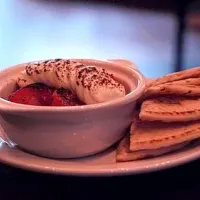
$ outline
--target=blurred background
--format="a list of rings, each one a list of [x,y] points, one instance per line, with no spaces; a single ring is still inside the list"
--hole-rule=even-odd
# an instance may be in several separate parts
[[[200,1],[188,1],[164,0],[160,1],[152,0],[118,0],[113,1],[109,0],[83,0],[79,1],[59,0],[0,0],[0,69],[19,63],[34,60],[54,58],[88,58],[105,59],[118,58],[127,59],[133,61],[146,76],[153,77],[157,77],[173,71],[200,65],[200,14],[199,10],[200,6]]]

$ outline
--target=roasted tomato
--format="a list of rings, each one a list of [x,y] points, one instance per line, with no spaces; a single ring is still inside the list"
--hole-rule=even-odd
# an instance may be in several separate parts
[[[83,104],[78,98],[71,90],[67,89],[65,89],[61,88],[61,89],[56,90],[53,95],[53,99],[52,106],[72,106],[83,105]]]
[[[40,83],[35,83],[19,89],[12,94],[10,95],[9,100],[16,103],[32,105],[43,106],[70,106],[83,105],[83,104],[78,98],[71,90],[62,88],[60,89],[55,89]]]
[[[19,89],[13,93],[9,96],[9,100],[16,103],[32,105],[43,106],[47,106],[51,105],[52,101],[52,95],[54,90],[46,85],[37,83],[38,84],[32,84],[25,87]]]

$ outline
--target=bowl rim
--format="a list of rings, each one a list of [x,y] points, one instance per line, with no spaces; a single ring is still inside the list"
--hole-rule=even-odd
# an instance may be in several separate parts
[[[112,100],[106,102],[95,104],[76,106],[58,106],[60,107],[52,106],[39,106],[20,104],[12,102],[11,102],[0,97],[0,112],[6,113],[23,112],[41,113],[62,112],[79,112],[101,109],[103,108],[116,107],[120,105],[124,105],[136,100],[141,96],[145,89],[146,84],[145,83],[145,78],[142,73],[132,67],[115,62],[110,61],[108,60],[86,59],[71,59],[69,60],[73,60],[81,62],[82,61],[95,63],[99,64],[103,64],[106,63],[114,67],[120,68],[127,71],[135,76],[137,80],[137,85],[135,89],[123,97]],[[19,64],[9,67],[6,68],[0,71],[0,73],[2,73],[8,70],[12,71],[13,70],[31,62],[27,62],[25,63]],[[31,61],[34,62],[40,62],[44,60],[39,60],[37,61]],[[47,59],[50,60],[54,60],[52,59]]]

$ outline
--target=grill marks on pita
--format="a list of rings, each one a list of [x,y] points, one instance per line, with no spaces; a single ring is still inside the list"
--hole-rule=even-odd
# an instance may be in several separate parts
[[[183,121],[200,120],[200,67],[194,68],[166,75],[151,82],[147,87],[146,91],[140,101],[141,104],[140,119],[146,121],[155,121],[172,122]]]
[[[139,116],[141,120],[146,121],[153,121],[172,122],[185,122],[195,120],[200,120],[200,97],[193,98],[175,97],[171,97],[163,97],[145,100],[142,104]]]
[[[116,160],[121,162],[126,161],[138,160],[161,155],[181,149],[194,140],[200,138],[200,67],[195,68],[166,75],[153,81],[147,83],[146,91],[139,101],[140,105],[140,109],[133,121],[129,134],[121,141],[117,149]]]
[[[145,150],[150,150],[162,148],[171,146],[194,140],[195,139],[200,138],[200,121],[192,121],[184,123],[178,122],[169,123],[159,122],[147,122],[143,121],[138,118],[136,118],[132,124],[130,132],[130,150],[132,151]]]
[[[131,151],[129,147],[130,147],[130,139],[128,135],[121,140],[117,149],[116,157],[116,161],[119,162],[123,162],[139,160],[143,159],[150,158],[166,154],[177,150],[181,149],[189,144],[189,142],[187,142],[176,145],[171,146],[158,149],[148,150]]]
[[[151,82],[148,86],[149,87],[163,84],[168,83],[169,83],[182,80],[194,78],[199,78],[200,76],[200,67],[196,67],[196,68],[189,69],[182,71],[169,74],[166,75],[160,78],[158,78]]]

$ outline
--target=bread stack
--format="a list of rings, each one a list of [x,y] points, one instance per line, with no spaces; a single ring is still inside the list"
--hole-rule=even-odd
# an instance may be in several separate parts
[[[140,105],[140,109],[136,114],[130,129],[130,133],[121,141],[117,149],[116,161],[129,161],[153,157],[168,153],[180,149],[184,147],[193,140],[200,138],[200,66],[195,68],[166,75],[151,82],[147,85],[147,88],[144,94],[139,101]]]

